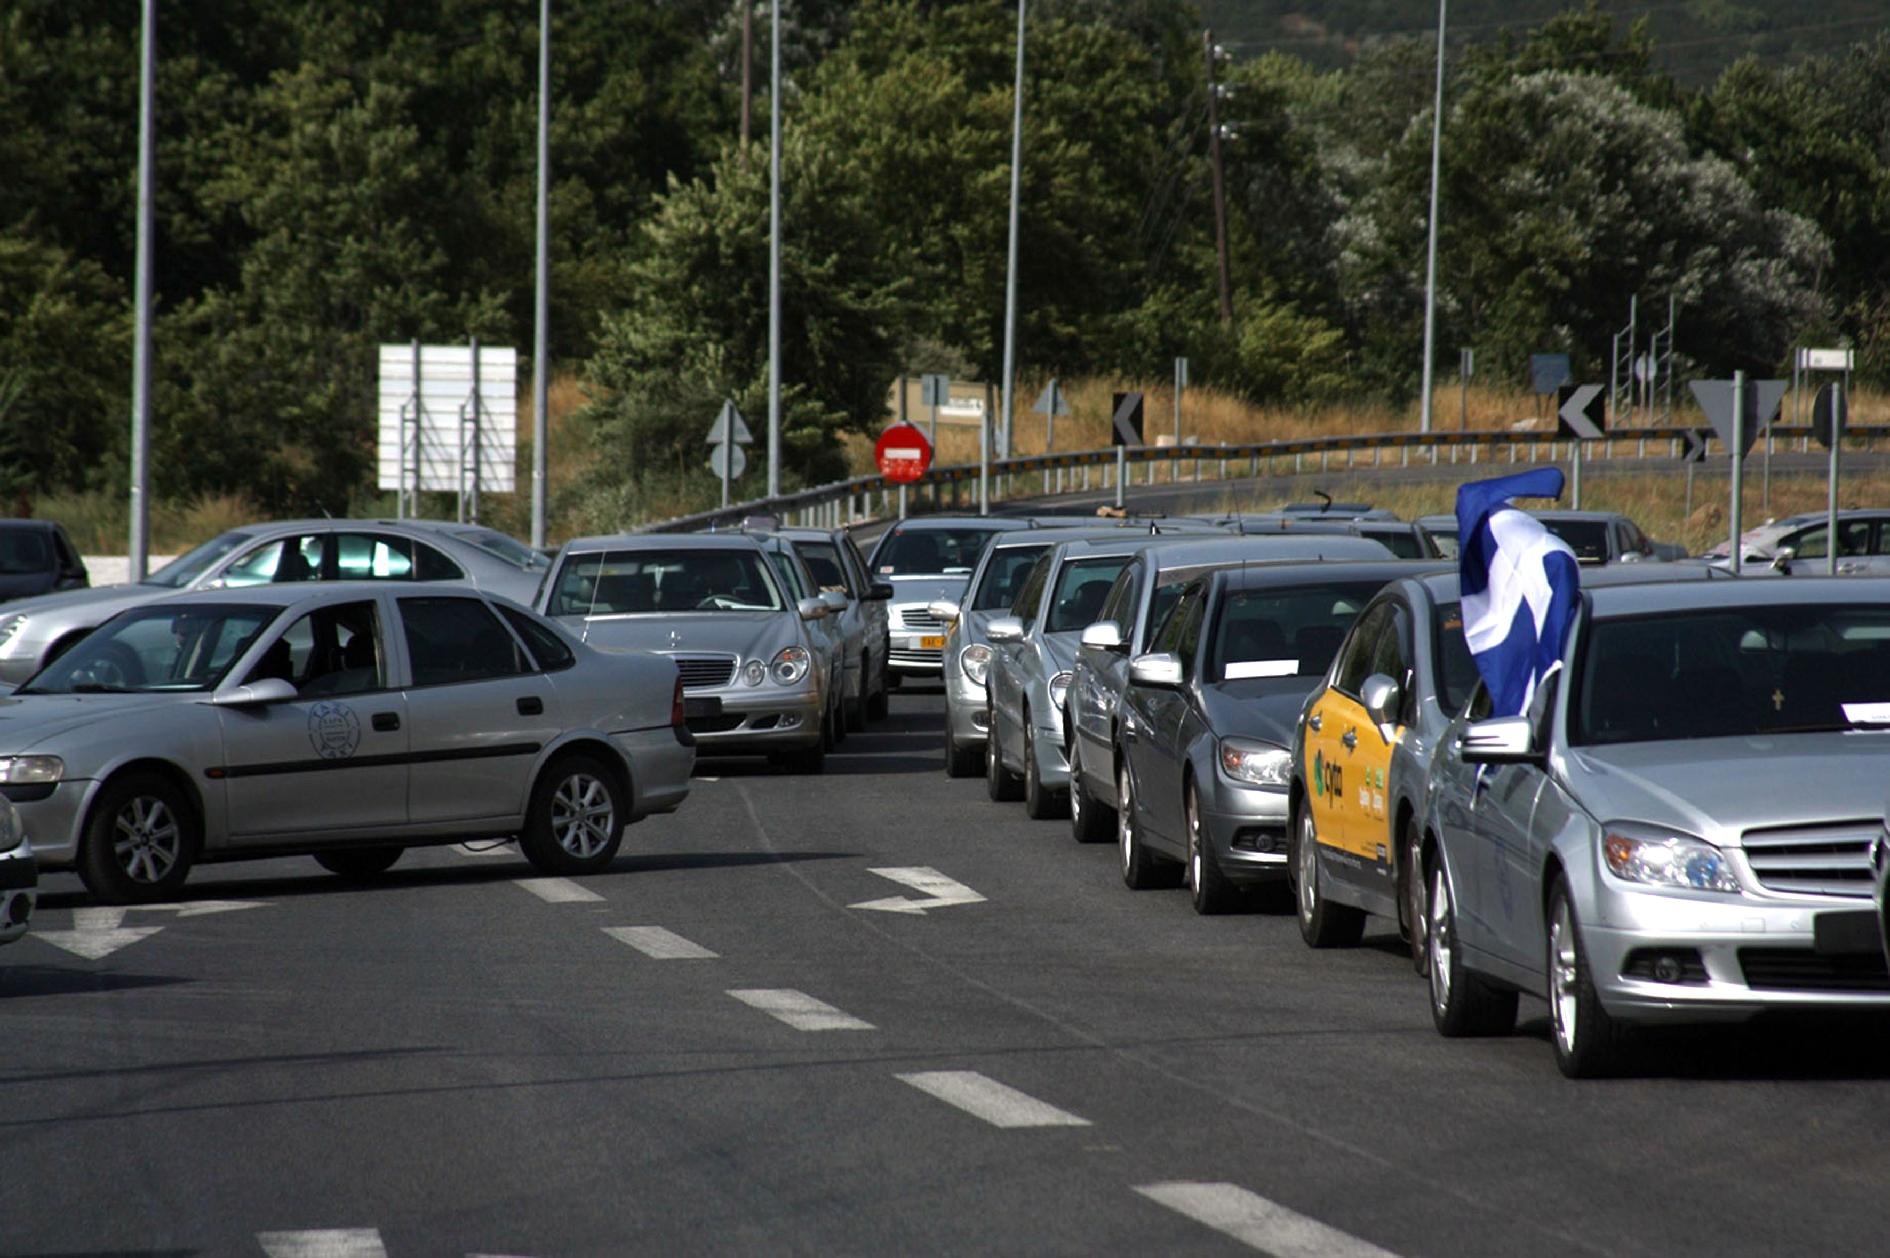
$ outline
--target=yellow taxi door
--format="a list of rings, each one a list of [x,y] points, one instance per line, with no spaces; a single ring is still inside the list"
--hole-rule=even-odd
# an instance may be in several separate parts
[[[1371,670],[1382,636],[1391,628],[1390,605],[1379,602],[1362,613],[1337,656],[1329,684],[1321,692],[1308,719],[1307,751],[1312,761],[1306,769],[1316,835],[1329,858],[1336,851],[1355,856],[1362,832],[1367,832],[1372,795],[1365,769],[1377,736],[1358,698],[1359,689]]]

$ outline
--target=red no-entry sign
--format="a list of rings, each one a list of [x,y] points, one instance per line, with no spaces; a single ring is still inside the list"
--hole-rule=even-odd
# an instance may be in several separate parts
[[[876,443],[875,452],[876,463],[882,476],[896,483],[908,483],[919,480],[929,468],[933,455],[932,447],[920,430],[908,424],[897,424],[884,431]]]

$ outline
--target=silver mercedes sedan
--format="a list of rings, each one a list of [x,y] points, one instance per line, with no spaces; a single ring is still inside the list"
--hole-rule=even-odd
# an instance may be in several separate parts
[[[550,563],[543,556],[509,537],[484,526],[433,520],[285,520],[239,528],[211,539],[136,583],[66,591],[8,603],[0,614],[0,682],[17,685],[93,629],[128,607],[170,598],[185,590],[246,588],[261,585],[347,580],[460,582],[529,606]]]
[[[1527,715],[1479,720],[1478,698],[1439,749],[1425,825],[1429,976],[1433,1020],[1444,1035],[1505,1032],[1514,1022],[1518,991],[1548,999],[1557,1064],[1569,1076],[1605,1074],[1622,1066],[1630,1029],[1639,1023],[1742,1018],[1766,1009],[1890,1008],[1890,981],[1872,902],[1871,850],[1884,833],[1884,783],[1890,779],[1890,586],[1857,580],[1809,578],[1787,582],[1736,581],[1638,585],[1586,591],[1563,664],[1540,688]]]
[[[959,601],[986,545],[996,534],[1019,527],[1018,521],[989,517],[929,517],[902,521],[881,536],[868,562],[871,580],[891,583],[895,591],[888,603],[890,642],[890,679],[895,686],[905,678],[931,680],[940,677],[947,624],[930,606],[936,601]]]
[[[523,608],[460,586],[339,582],[185,594],[122,611],[0,702],[0,790],[17,808],[44,867],[76,869],[96,896],[111,903],[168,899],[198,862],[306,852],[343,877],[368,877],[389,868],[407,847],[515,834],[526,857],[543,871],[564,874],[599,871],[616,855],[625,823],[677,808],[687,795],[695,751],[684,722],[676,665],[657,656],[594,651]]]
[[[841,713],[833,665],[833,638],[816,622],[830,615],[830,604],[816,596],[791,600],[757,536],[738,534],[634,534],[578,539],[566,544],[539,598],[538,609],[592,645],[608,650],[647,650],[671,657],[679,667],[688,707],[687,721],[704,755],[766,755],[792,772],[822,773]]]

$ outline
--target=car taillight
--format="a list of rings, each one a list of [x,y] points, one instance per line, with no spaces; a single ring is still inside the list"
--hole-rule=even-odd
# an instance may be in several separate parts
[[[683,684],[681,679],[678,675],[673,691],[671,723],[674,728],[683,728],[686,724]]]

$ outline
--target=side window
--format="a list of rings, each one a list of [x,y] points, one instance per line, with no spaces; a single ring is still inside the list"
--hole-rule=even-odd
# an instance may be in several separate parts
[[[846,571],[842,564],[838,550],[830,544],[801,542],[794,545],[794,549],[821,591],[836,590],[847,593],[851,597],[856,597]]]
[[[69,538],[62,528],[54,528],[53,535],[59,565],[64,571],[76,574],[82,574],[86,571],[82,560],[75,551]]]
[[[1184,636],[1188,632],[1191,613],[1197,609],[1201,593],[1201,586],[1188,587],[1171,606],[1166,615],[1152,633],[1149,645],[1149,652],[1181,654]],[[1198,634],[1198,617],[1195,617],[1195,627]]]
[[[1793,550],[1795,558],[1802,559],[1827,557],[1827,539],[1825,527],[1821,524],[1813,528],[1801,531],[1793,538],[1787,538],[1784,544],[1790,546]]]
[[[1890,554],[1890,522],[1879,521],[1874,524],[1876,531],[1872,553],[1878,555]]]
[[[790,556],[780,551],[768,551],[768,556],[783,586],[789,593],[790,598],[797,601],[809,596],[798,569]]]
[[[1192,678],[1196,671],[1196,660],[1207,601],[1205,587],[1197,586],[1184,596],[1185,610],[1176,651],[1181,660],[1183,678]]]
[[[271,644],[245,680],[251,682],[271,678],[289,681],[303,697],[311,698],[362,693],[386,688],[386,665],[377,609],[372,600],[317,609],[294,622]]]
[[[858,590],[858,597],[863,598],[871,583],[866,574],[867,569],[864,559],[850,536],[844,536],[839,547],[852,589]]]
[[[1479,678],[1468,700],[1463,714],[1466,719],[1472,721],[1478,721],[1488,718],[1491,708],[1491,701],[1486,684]]]
[[[220,577],[221,584],[227,587],[236,588],[269,583],[275,579],[285,545],[284,541],[278,539],[259,546],[240,556],[224,569]]]
[[[1535,731],[1538,749],[1547,749],[1549,742],[1554,708],[1563,670],[1557,668],[1546,681],[1539,685],[1530,705],[1529,712]]]
[[[481,599],[462,597],[411,597],[398,600],[413,674],[413,685],[422,686],[467,682],[514,675],[527,671],[528,665],[514,639]]]
[[[1373,672],[1372,665],[1379,649],[1379,641],[1390,629],[1391,604],[1381,603],[1363,613],[1340,652],[1334,676],[1334,687],[1356,697],[1364,681]]]
[[[345,580],[410,580],[414,578],[413,543],[407,539],[392,536],[351,533],[343,533],[336,536],[339,578]]]
[[[558,671],[573,666],[576,661],[575,654],[556,632],[529,615],[514,608],[499,605],[500,613],[524,641],[537,660],[540,670],[547,672]]]
[[[1178,580],[1172,580],[1166,583],[1158,585],[1151,595],[1147,618],[1148,638],[1152,639],[1158,628],[1165,620],[1186,587],[1184,583]]]
[[[1869,537],[1870,525],[1868,521],[1840,521],[1839,528],[1839,555],[1845,557],[1862,555],[1870,553]]]
[[[1028,626],[1036,617],[1048,579],[1049,567],[1049,555],[1039,557],[1031,569],[1011,609],[1011,614],[1019,618]]]
[[[414,541],[412,545],[416,578],[421,581],[462,581],[466,579],[466,575],[459,565],[436,549],[422,542]]]
[[[1119,631],[1126,636],[1128,625],[1128,611],[1135,586],[1135,567],[1133,563],[1124,568],[1117,578],[1098,613],[1097,620],[1114,623]]]

